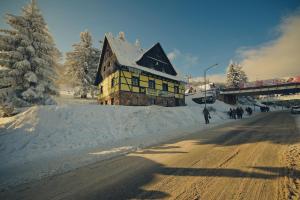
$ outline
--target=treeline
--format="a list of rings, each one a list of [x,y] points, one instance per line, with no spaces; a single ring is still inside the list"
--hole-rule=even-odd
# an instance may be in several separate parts
[[[80,41],[72,46],[72,51],[66,53],[65,63],[62,63],[62,54],[56,46],[54,39],[40,10],[37,5],[36,0],[32,0],[29,4],[22,8],[21,15],[6,14],[5,19],[10,28],[8,29],[0,29],[0,103],[3,110],[8,113],[11,108],[41,104],[56,104],[52,96],[59,95],[58,87],[61,82],[66,83],[71,86],[75,96],[86,98],[88,93],[94,94],[95,90],[93,83],[96,75],[97,67],[100,55],[100,49],[93,47],[93,42],[91,34],[87,31],[80,33]]]

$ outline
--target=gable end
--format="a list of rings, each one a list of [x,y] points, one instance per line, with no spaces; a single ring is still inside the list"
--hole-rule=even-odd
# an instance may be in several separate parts
[[[143,55],[136,63],[141,66],[152,69],[171,75],[175,76],[178,74],[177,73],[171,63],[161,46],[160,43],[155,44],[153,47],[143,54]]]

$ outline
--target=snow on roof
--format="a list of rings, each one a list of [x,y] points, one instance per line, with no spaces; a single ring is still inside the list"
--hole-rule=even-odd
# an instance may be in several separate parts
[[[135,45],[130,43],[124,39],[116,38],[110,33],[108,34],[104,34],[107,39],[114,54],[116,55],[118,63],[125,66],[134,68],[147,72],[173,80],[181,81],[185,82],[183,77],[180,75],[175,76],[164,73],[156,70],[141,66],[136,63],[147,51],[144,51],[139,45]]]

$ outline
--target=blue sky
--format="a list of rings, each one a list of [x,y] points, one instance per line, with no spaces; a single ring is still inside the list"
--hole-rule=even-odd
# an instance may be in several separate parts
[[[201,76],[205,67],[214,63],[219,63],[218,67],[210,71],[211,75],[224,73],[230,59],[237,59],[237,51],[247,48],[254,48],[274,40],[279,36],[277,29],[283,18],[292,14],[300,7],[300,0],[200,0],[196,1],[156,0],[118,0],[110,0],[106,1],[94,0],[38,0],[38,5],[42,11],[59,49],[64,52],[69,51],[73,43],[79,41],[79,33],[87,29],[93,34],[95,46],[100,44],[96,41],[101,40],[105,32],[112,32],[115,36],[120,30],[125,32],[127,40],[134,42],[137,37],[140,41],[142,47],[147,48],[159,41],[167,53],[172,53],[173,63],[181,72],[195,76]],[[4,20],[5,13],[20,14],[22,7],[30,0],[0,0],[0,11],[1,15],[0,28],[6,27]]]

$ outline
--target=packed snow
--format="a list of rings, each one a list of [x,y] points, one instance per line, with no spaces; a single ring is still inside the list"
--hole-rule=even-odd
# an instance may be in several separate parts
[[[114,156],[126,153],[137,149],[156,144],[183,136],[190,133],[214,126],[229,121],[228,117],[226,113],[230,106],[217,100],[214,104],[208,104],[210,108],[212,117],[211,124],[205,125],[202,113],[203,105],[196,104],[191,100],[194,96],[188,96],[186,101],[189,106],[177,107],[142,106],[138,107],[118,106],[106,106],[87,103],[83,104],[75,103],[71,104],[68,99],[67,104],[59,103],[58,105],[40,106],[32,107],[21,113],[13,117],[0,119],[0,155],[1,159],[0,170],[0,187],[4,187],[30,181],[35,179],[68,171],[72,169]]]

